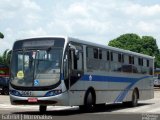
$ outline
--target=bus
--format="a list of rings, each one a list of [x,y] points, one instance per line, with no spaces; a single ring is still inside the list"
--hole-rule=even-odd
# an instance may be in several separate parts
[[[9,67],[5,65],[1,64],[0,65],[0,93],[6,95],[10,94],[9,93]]]
[[[154,87],[160,87],[160,68],[156,68],[154,71]]]
[[[51,36],[49,37],[44,37],[30,38],[16,41],[13,46],[11,61],[10,95],[11,105],[39,105],[39,112],[44,112],[47,110],[47,106],[53,105],[68,106],[79,106],[80,109],[90,110],[94,109],[98,105],[102,105],[114,103],[124,103],[131,106],[137,106],[139,100],[146,100],[154,98],[153,83],[153,78],[154,58],[150,56],[129,51],[120,49],[113,47],[98,44],[87,41],[69,37],[59,37]]]
[[[9,77],[9,67],[5,65],[1,64],[0,65],[0,77]]]

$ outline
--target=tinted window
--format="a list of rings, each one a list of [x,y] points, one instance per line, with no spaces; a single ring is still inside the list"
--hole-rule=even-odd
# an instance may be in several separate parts
[[[94,58],[97,59],[98,59],[98,49],[96,48],[93,49],[94,54]]]
[[[102,59],[102,50],[99,50],[99,59]]]
[[[109,62],[110,58],[110,53],[111,52],[107,51],[107,59]]]

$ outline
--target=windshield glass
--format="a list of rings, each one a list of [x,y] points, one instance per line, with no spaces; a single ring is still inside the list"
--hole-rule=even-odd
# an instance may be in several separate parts
[[[48,48],[50,49],[38,50],[23,50],[14,51],[12,55],[11,72],[11,76],[12,80],[11,83],[17,86],[32,87],[32,86],[36,87],[41,86],[48,86],[56,84],[60,79],[60,69],[62,54],[62,48]]]

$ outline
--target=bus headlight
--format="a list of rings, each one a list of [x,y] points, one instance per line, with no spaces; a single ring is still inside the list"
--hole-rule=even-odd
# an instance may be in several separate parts
[[[17,96],[21,96],[21,93],[19,91],[15,90],[10,90],[10,94]]]
[[[62,90],[54,90],[47,92],[45,95],[45,97],[54,96],[62,93]]]

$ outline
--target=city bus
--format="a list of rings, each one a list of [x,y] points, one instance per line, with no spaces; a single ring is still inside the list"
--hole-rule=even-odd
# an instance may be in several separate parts
[[[160,87],[160,69],[159,68],[155,68],[157,69],[154,69],[154,87]]]
[[[153,78],[154,58],[150,56],[121,49],[104,45],[94,43],[87,41],[69,37],[54,37],[44,37],[30,38],[16,41],[13,46],[10,70],[11,68],[10,88],[10,99],[12,105],[39,105],[39,112],[44,112],[47,110],[47,106],[57,106],[55,105],[64,106],[79,106],[80,109],[91,110],[97,107],[95,105],[102,105],[114,103],[124,103],[131,106],[137,106],[139,100],[146,100],[154,98],[153,83]]]
[[[5,65],[1,64],[0,65],[0,93],[6,95],[10,94],[9,93],[9,67]]]

